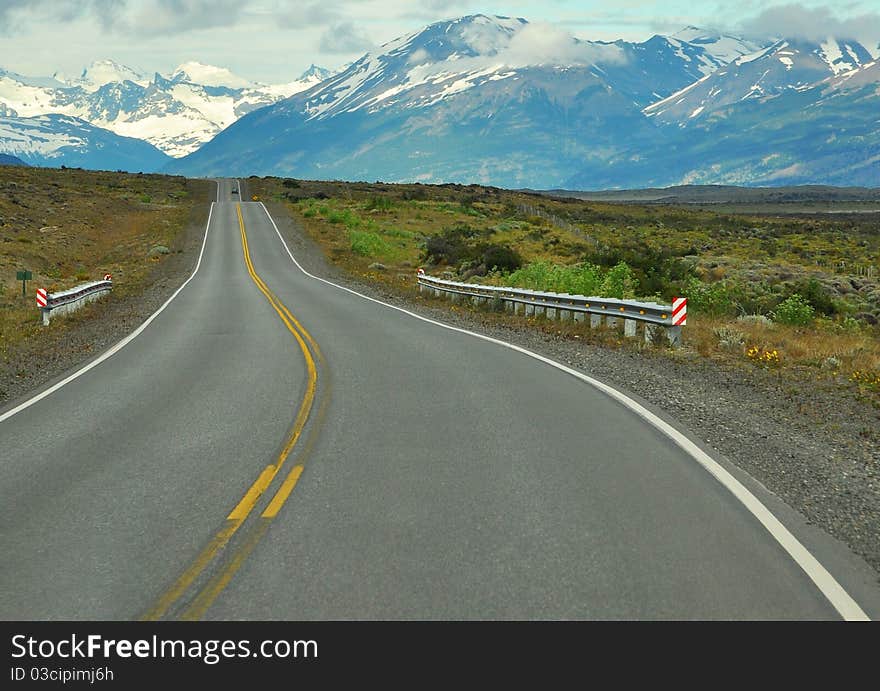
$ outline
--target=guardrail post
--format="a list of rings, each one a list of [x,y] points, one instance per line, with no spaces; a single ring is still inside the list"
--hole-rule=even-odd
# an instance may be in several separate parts
[[[545,314],[546,310],[544,306],[539,305],[535,305],[534,308],[534,312],[535,316],[541,316]]]
[[[637,322],[632,319],[624,319],[624,336],[631,338],[637,336]]]
[[[645,343],[649,344],[653,344],[655,335],[656,328],[660,328],[657,325],[649,323],[645,323],[644,333],[644,337]]]
[[[667,333],[666,333],[669,343],[673,348],[677,348],[681,345],[682,335],[682,326],[673,326],[667,328]]]
[[[535,313],[535,307],[533,304],[527,303],[525,305],[525,316],[533,316]]]
[[[524,314],[525,310],[525,304],[521,302],[514,302],[514,314],[519,315]]]
[[[557,320],[557,308],[546,307],[546,318],[550,320]]]
[[[577,322],[584,322],[586,317],[586,313],[578,311],[579,312],[574,312],[573,317],[574,321]]]
[[[617,317],[608,315],[610,316],[606,316],[605,322],[607,327],[612,328],[617,328],[618,319]]]
[[[590,313],[590,328],[592,329],[599,328],[602,324],[602,314],[594,314]]]
[[[47,307],[41,308],[42,316],[42,325],[47,327],[50,323],[50,315],[51,309]]]

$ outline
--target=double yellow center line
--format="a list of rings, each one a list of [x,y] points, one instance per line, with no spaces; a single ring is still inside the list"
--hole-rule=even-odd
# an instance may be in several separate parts
[[[317,343],[277,296],[268,287],[253,267],[240,203],[236,205],[244,259],[249,275],[297,341],[306,363],[307,371],[306,390],[289,434],[274,463],[267,465],[227,517],[224,525],[185,571],[141,619],[146,620],[158,620],[168,613],[224,548],[251,514],[258,501],[276,478],[301,437],[310,416],[316,396],[318,373],[315,357],[323,364],[323,356]],[[222,591],[266,530],[267,522],[276,516],[293,490],[304,468],[301,464],[292,467],[273,497],[261,514],[263,521],[238,551],[232,554],[225,567],[210,580],[180,615],[185,619],[199,619]]]

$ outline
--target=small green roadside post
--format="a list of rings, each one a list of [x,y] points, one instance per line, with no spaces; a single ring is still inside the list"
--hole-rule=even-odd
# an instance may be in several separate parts
[[[21,271],[17,271],[16,278],[22,281],[22,297],[25,298],[26,296],[26,284],[28,280],[32,280],[32,272],[27,270],[23,270]]]

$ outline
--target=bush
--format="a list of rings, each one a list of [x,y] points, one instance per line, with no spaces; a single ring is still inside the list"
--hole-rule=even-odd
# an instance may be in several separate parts
[[[346,220],[347,216],[347,212],[330,209],[326,215],[326,219],[329,223],[334,224],[338,224],[342,223]]]
[[[685,260],[681,253],[691,253],[693,248],[686,248],[674,253],[671,249],[654,247],[645,243],[642,238],[634,235],[630,237],[621,237],[614,246],[604,245],[585,256],[587,260],[600,266],[612,268],[622,263],[629,266],[636,281],[634,289],[639,295],[664,294],[668,295],[682,292],[683,285],[694,276],[695,263]]]
[[[731,288],[727,282],[705,283],[695,278],[687,282],[683,297],[688,298],[688,305],[693,312],[711,316],[722,316],[734,314],[735,306]]]
[[[808,281],[802,281],[793,287],[792,294],[798,294],[818,312],[830,316],[832,316],[838,312],[838,306],[829,290],[824,287],[817,279],[812,278]]]
[[[350,244],[352,251],[359,255],[368,257],[386,254],[390,249],[389,245],[378,235],[372,232],[354,231],[349,231]]]
[[[393,209],[396,205],[393,199],[389,197],[375,195],[370,197],[370,198],[365,205],[365,210],[370,211],[374,210],[381,211],[387,211]]]
[[[621,262],[608,270],[603,281],[601,291],[603,297],[622,299],[634,298],[637,283],[632,270],[625,262]]]
[[[450,265],[456,265],[468,254],[468,247],[461,239],[450,237],[443,235],[435,235],[427,238],[425,244],[425,258],[428,260],[438,264],[444,262]]]
[[[584,264],[572,266],[561,266],[552,264],[548,262],[535,262],[519,269],[508,276],[505,282],[511,286],[528,289],[588,296],[598,296],[602,282],[602,273],[600,268],[592,264]]]
[[[773,319],[777,322],[797,326],[805,326],[811,323],[815,316],[815,310],[803,297],[795,293],[779,304],[773,313]]]
[[[489,270],[498,270],[504,272],[514,271],[520,268],[522,264],[522,258],[517,252],[509,247],[500,245],[491,244],[480,247],[482,265],[483,263]]]
[[[425,244],[425,259],[437,264],[445,262],[449,265],[458,265],[461,261],[476,259],[480,253],[467,241],[477,235],[478,231],[465,224],[459,224],[453,227],[446,228],[439,234],[427,237]]]

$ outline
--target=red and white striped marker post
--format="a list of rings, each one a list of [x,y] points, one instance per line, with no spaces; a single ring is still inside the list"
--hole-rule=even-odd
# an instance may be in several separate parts
[[[672,304],[673,309],[672,312],[672,318],[673,326],[682,326],[686,325],[686,318],[687,298],[674,297]]]
[[[47,308],[48,304],[48,297],[46,289],[40,288],[36,292],[36,303],[42,314],[42,322],[44,326],[49,326],[49,316],[50,310]]]
[[[681,345],[682,337],[682,332],[681,327],[686,324],[686,310],[687,298],[674,297],[672,303],[672,326],[666,328],[667,337],[670,344],[674,349]]]

